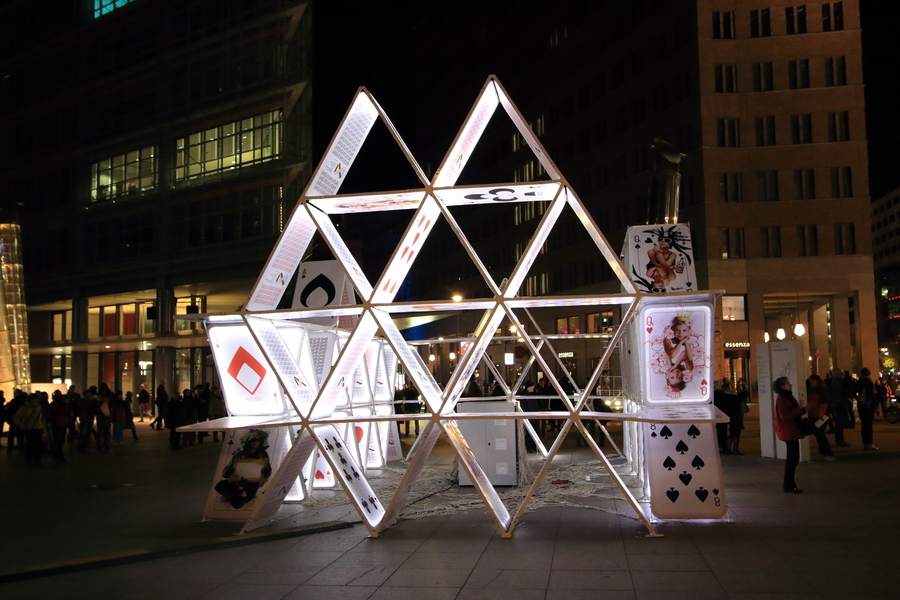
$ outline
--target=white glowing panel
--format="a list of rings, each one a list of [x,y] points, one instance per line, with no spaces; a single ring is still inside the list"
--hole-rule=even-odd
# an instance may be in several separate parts
[[[473,149],[480,139],[486,129],[491,117],[499,103],[496,85],[491,81],[483,90],[440,168],[433,181],[435,187],[444,187],[454,185],[470,157]]]
[[[651,491],[651,510],[656,517],[668,519],[722,518],[727,511],[715,425],[711,423],[642,423],[647,468]],[[676,413],[680,407],[670,407],[670,411]]]
[[[356,301],[351,284],[338,261],[308,261],[300,264],[291,308],[303,309],[336,306],[356,305]],[[342,319],[346,319],[346,326],[350,328],[355,321],[352,317],[329,316],[325,317],[303,318],[303,321],[332,327],[339,323]]]
[[[246,307],[248,311],[274,310],[280,301],[290,280],[297,268],[307,247],[316,231],[316,227],[304,206],[298,205],[288,222],[265,266],[251,294]]]
[[[316,392],[315,381],[311,376],[312,368],[308,361],[308,353],[301,353],[300,358],[305,364],[305,369],[300,367],[300,362],[292,354],[288,346],[278,331],[289,331],[295,335],[302,330],[302,325],[295,323],[281,323],[276,327],[275,323],[265,318],[247,316],[246,322],[259,342],[269,362],[274,368],[281,382],[289,397],[302,415],[307,415],[315,399]]]
[[[405,210],[416,209],[425,197],[425,190],[417,190],[418,191],[356,195],[309,199],[311,204],[328,214],[339,214],[369,212],[377,212],[389,210]]]
[[[406,277],[426,238],[433,228],[440,214],[440,210],[434,198],[429,196],[423,203],[414,217],[386,269],[378,285],[378,289],[373,297],[373,302],[390,302],[394,297],[400,284]]]
[[[262,415],[279,415],[284,413],[285,409],[280,386],[274,373],[247,327],[242,325],[211,325],[208,330],[211,347],[222,386],[223,394],[229,414],[237,416]]]
[[[379,328],[369,312],[362,315],[353,336],[349,339],[323,388],[312,412],[313,418],[321,418],[329,416],[342,401],[341,394],[351,394],[356,381],[355,374],[365,352],[368,343]]]
[[[327,215],[314,210],[312,214],[321,234],[325,238],[334,254],[343,264],[354,286],[363,298],[370,298],[372,287],[356,260],[333,224]]]
[[[337,194],[363,143],[378,116],[377,109],[367,94],[360,93],[356,97],[326,153],[317,172],[309,185],[308,196],[331,196]]]
[[[646,403],[707,403],[712,393],[711,346],[713,312],[709,304],[680,304],[661,305],[655,304],[642,309],[639,314],[641,346],[641,360],[642,378],[645,392],[644,396]]]
[[[556,196],[560,188],[560,183],[514,183],[502,185],[449,188],[435,190],[435,194],[446,206],[488,204],[545,201],[550,201]]]
[[[337,430],[332,425],[315,425],[314,431],[335,469],[337,477],[341,480],[345,489],[363,510],[362,516],[370,526],[376,525],[384,515],[384,509],[366,480],[363,476],[363,470],[342,442]]]

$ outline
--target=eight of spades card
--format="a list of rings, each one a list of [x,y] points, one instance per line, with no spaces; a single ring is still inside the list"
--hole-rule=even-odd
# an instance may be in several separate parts
[[[666,519],[722,518],[727,510],[714,423],[644,423],[645,457],[651,493],[651,510],[655,517]]]

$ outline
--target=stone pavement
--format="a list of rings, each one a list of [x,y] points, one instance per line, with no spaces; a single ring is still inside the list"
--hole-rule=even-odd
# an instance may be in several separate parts
[[[402,521],[373,540],[348,505],[318,511],[299,505],[283,507],[276,523],[252,537],[236,536],[240,524],[200,521],[219,446],[209,443],[169,452],[166,434],[138,424],[141,441],[127,440],[107,454],[72,456],[63,464],[28,470],[18,452],[0,451],[0,528],[0,592],[3,598],[65,598],[269,599],[365,598],[418,599],[602,599],[882,600],[899,596],[894,559],[900,547],[894,525],[900,492],[900,426],[876,421],[875,442],[880,451],[862,451],[858,429],[847,433],[851,448],[837,448],[837,461],[802,463],[796,475],[804,495],[781,493],[782,462],[759,457],[758,423],[750,419],[742,443],[743,456],[723,456],[729,519],[713,522],[660,522],[655,527],[666,537],[649,539],[625,502],[608,496],[578,501],[586,507],[545,506],[527,514],[511,539],[501,539],[491,518],[482,510]],[[586,461],[591,457],[570,439],[558,461]],[[323,523],[328,531],[310,534],[304,527]],[[435,462],[451,461],[445,450],[435,454]],[[62,574],[42,575],[49,567]]]

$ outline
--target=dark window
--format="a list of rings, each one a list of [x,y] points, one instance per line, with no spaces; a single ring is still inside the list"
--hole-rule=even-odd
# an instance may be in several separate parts
[[[741,173],[722,173],[720,176],[720,196],[722,201],[727,202],[742,202],[742,182]]]
[[[717,135],[719,147],[740,147],[739,122],[738,118],[722,118],[717,120]]]
[[[781,257],[781,242],[780,227],[775,226],[761,228],[763,258],[777,258]]]
[[[836,142],[847,141],[850,139],[849,124],[849,111],[840,111],[836,112],[828,113],[828,142]]]
[[[734,39],[734,11],[713,11],[713,39]]]
[[[785,7],[787,30],[787,34],[801,34],[807,32],[806,14],[805,5],[800,5],[796,7]]]
[[[847,85],[846,76],[846,62],[845,57],[841,56],[840,57],[828,58],[825,59],[825,70],[826,86],[842,86]]]
[[[789,89],[810,88],[809,77],[809,59],[801,59],[803,60],[789,61],[788,65],[789,81]]]
[[[822,11],[823,31],[836,31],[843,30],[844,26],[843,21],[843,9],[842,2],[836,2],[834,3],[826,3],[822,5]]]
[[[817,225],[798,225],[797,228],[799,251],[799,256],[818,256],[818,246]]]
[[[855,230],[853,222],[843,224],[834,224],[834,242],[835,254],[840,255],[856,254],[855,241]]]
[[[774,89],[773,80],[773,73],[772,62],[766,62],[762,63],[753,63],[753,92],[770,91]]]
[[[751,10],[750,13],[751,37],[767,37],[771,35],[771,28],[770,9],[766,8],[763,9]]]
[[[756,134],[756,146],[769,146],[776,145],[775,116],[762,116],[755,118]]]
[[[815,199],[816,195],[815,188],[815,178],[814,169],[795,169],[794,174],[795,196],[799,200]]]
[[[797,115],[791,115],[792,144],[807,144],[812,143],[812,134],[811,113]]]
[[[763,171],[757,173],[759,189],[759,199],[762,201],[779,201],[778,171]]]
[[[853,198],[852,179],[851,167],[833,167],[831,170],[831,176],[832,198]]]
[[[715,91],[718,93],[737,93],[737,65],[731,64],[727,65],[715,65]]]

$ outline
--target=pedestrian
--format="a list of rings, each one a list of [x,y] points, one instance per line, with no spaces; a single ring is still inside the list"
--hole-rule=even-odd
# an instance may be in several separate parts
[[[223,396],[220,388],[216,387],[211,390],[209,411],[210,411],[210,420],[216,420],[227,416],[227,412]],[[218,431],[213,431],[213,441],[218,443]],[[225,437],[223,432],[222,436],[224,441]]]
[[[792,384],[787,377],[780,377],[774,382],[773,386],[776,393],[774,417],[775,432],[778,439],[785,442],[786,448],[786,456],[783,483],[783,492],[798,494],[803,492],[797,486],[795,479],[795,472],[800,456],[800,446],[799,441],[803,436],[797,424],[797,418],[802,416],[806,412],[805,408],[801,407],[792,392]]]
[[[98,451],[108,452],[110,448],[110,443],[112,424],[112,413],[110,403],[112,399],[109,388],[105,383],[101,383],[96,396],[97,402],[97,410],[95,415],[96,431],[96,445]]]
[[[98,405],[95,393],[97,388],[92,385],[80,398],[78,404],[78,415],[79,427],[78,444],[77,449],[79,453],[85,453],[91,436],[93,432],[93,427]]]
[[[869,369],[864,367],[859,374],[859,379],[857,382],[857,410],[861,425],[860,429],[863,446],[865,450],[878,450],[879,448],[873,445],[873,427],[875,414],[877,407],[877,399],[874,385],[871,379],[871,373]]]
[[[31,467],[37,467],[41,466],[40,460],[43,447],[43,437],[45,428],[44,409],[41,404],[39,394],[35,393],[27,396],[26,402],[19,407],[14,417],[17,427],[22,431],[25,442],[25,465]]]
[[[134,441],[138,441],[138,437],[135,424],[133,411],[132,407],[134,398],[132,392],[128,391],[125,397],[125,414],[126,418],[125,423],[125,429],[129,429],[131,430]]]
[[[825,433],[824,421],[820,426],[815,424],[825,416],[828,409],[828,390],[824,385],[822,379],[817,375],[811,375],[807,381],[807,418],[814,423],[814,433],[820,454],[823,456],[824,460],[830,462],[835,460],[834,453]]]
[[[140,408],[140,417],[139,422],[144,422],[144,417],[146,416],[152,418],[152,416],[149,411],[150,403],[150,395],[145,385],[142,382],[138,393],[138,397]]]
[[[110,412],[113,431],[112,443],[117,445],[122,443],[124,430],[127,422],[125,403],[121,390],[116,390],[110,402]]]
[[[54,459],[58,462],[65,462],[64,452],[66,437],[70,422],[71,414],[71,410],[67,396],[65,396],[57,389],[53,394],[53,400],[50,405],[51,440]]]
[[[739,448],[741,431],[745,428],[743,422],[745,402],[746,398],[750,393],[746,391],[735,394],[730,380],[726,380],[723,385],[723,390],[725,394],[725,404],[727,409],[726,413],[729,417],[729,428],[726,446],[726,454],[743,455]]]
[[[165,421],[166,426],[169,430],[170,436],[170,448],[173,450],[181,450],[181,434],[177,432],[177,428],[182,425],[185,415],[184,407],[181,396],[177,394],[167,403],[167,415]]]
[[[167,428],[167,422],[166,424],[167,414],[166,414],[169,401],[169,397],[165,387],[165,380],[160,380],[159,385],[156,390],[155,404],[156,412],[156,417],[150,424],[151,428],[155,427],[157,431]]]
[[[834,425],[835,445],[841,447],[849,447],[844,438],[844,430],[850,427],[850,400],[843,382],[844,372],[837,368],[832,371],[832,377],[828,385],[829,401],[829,405]]]

